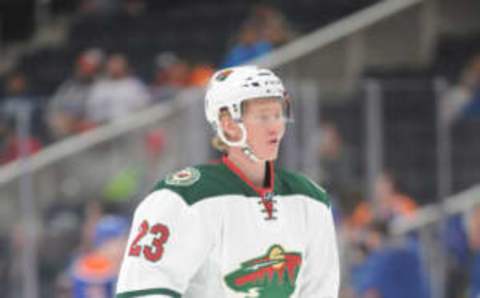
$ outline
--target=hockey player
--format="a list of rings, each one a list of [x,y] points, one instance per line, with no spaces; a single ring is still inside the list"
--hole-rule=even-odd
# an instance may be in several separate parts
[[[293,297],[306,298],[336,298],[339,285],[339,268],[335,233],[329,201],[326,192],[304,176],[275,168],[274,164],[288,119],[289,104],[282,82],[272,71],[254,66],[241,66],[218,71],[212,77],[208,86],[205,101],[206,117],[216,131],[218,141],[225,152],[221,163],[186,168],[168,176],[156,186],[155,190],[143,200],[135,212],[131,233],[117,285],[117,297],[167,297],[210,298],[238,297],[283,298]]]

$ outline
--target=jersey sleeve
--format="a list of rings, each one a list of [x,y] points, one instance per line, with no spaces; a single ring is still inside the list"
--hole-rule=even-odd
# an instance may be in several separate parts
[[[162,189],[152,193],[138,206],[135,212],[129,237],[117,284],[117,298],[138,297],[181,297],[188,286],[189,281],[206,258],[211,247],[212,240],[204,216],[193,206],[187,204],[179,194],[167,189]]]
[[[337,245],[333,218],[330,206],[316,202],[309,211],[307,221],[309,228],[308,234],[309,238],[306,246],[304,269],[299,297],[306,298],[337,298],[338,296],[340,275]]]

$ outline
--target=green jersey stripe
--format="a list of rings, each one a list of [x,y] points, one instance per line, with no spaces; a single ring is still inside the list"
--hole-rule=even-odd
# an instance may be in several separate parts
[[[168,289],[164,288],[155,288],[157,289],[152,289],[142,290],[132,291],[121,293],[116,295],[116,298],[133,298],[145,296],[158,294],[167,295],[173,298],[181,298],[181,294],[173,290]]]
[[[188,170],[192,173],[196,173],[195,180],[192,184],[180,184],[168,183],[164,180],[160,181],[156,186],[154,190],[168,189],[177,193],[183,198],[188,205],[192,205],[206,198],[222,196],[241,195],[249,197],[259,197],[259,194],[246,182],[224,164],[215,164],[198,166],[194,168],[194,172],[191,168],[178,172],[177,176]],[[275,195],[288,195],[301,194],[323,203],[329,208],[330,202],[327,193],[315,183],[305,176],[280,169],[275,169],[275,174],[273,191]]]

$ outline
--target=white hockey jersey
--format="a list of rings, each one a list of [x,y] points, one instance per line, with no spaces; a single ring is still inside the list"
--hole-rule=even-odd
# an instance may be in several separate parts
[[[256,188],[228,158],[224,157],[222,163],[188,168],[169,176],[158,184],[156,188],[138,207],[134,216],[132,228],[117,285],[117,298],[138,297],[233,298],[257,297],[262,298],[332,298],[338,296],[339,280],[339,267],[335,233],[330,206],[325,192],[304,176],[280,170],[273,170],[273,164],[269,162],[268,181],[269,188]]]

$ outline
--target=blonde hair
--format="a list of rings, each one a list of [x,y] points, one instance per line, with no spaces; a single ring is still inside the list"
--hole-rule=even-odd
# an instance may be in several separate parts
[[[229,148],[229,146],[222,141],[218,136],[216,136],[212,138],[211,143],[212,147],[217,150],[221,152],[222,153],[227,153]]]

